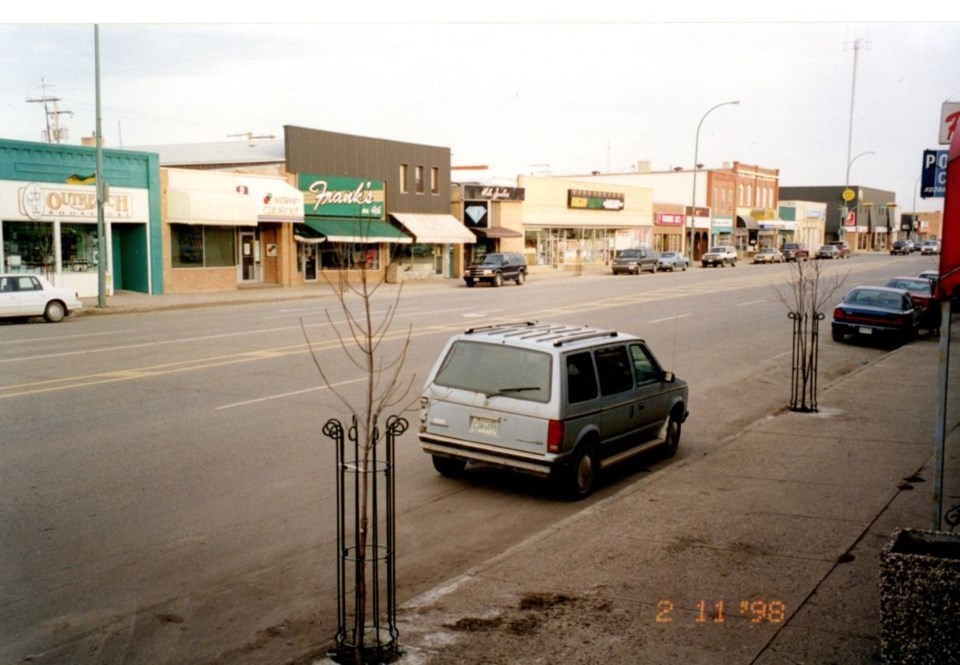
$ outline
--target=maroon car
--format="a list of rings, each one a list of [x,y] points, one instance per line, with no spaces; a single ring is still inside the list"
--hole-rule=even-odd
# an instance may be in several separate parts
[[[938,335],[941,321],[941,316],[939,304],[936,299],[935,286],[931,280],[923,277],[902,276],[890,279],[884,286],[905,290],[910,294],[917,308],[921,310],[920,321],[920,326],[929,330],[931,334]]]

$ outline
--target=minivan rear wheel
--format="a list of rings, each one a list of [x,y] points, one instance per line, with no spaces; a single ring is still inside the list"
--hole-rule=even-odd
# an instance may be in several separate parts
[[[566,480],[566,494],[572,500],[580,500],[590,495],[595,487],[598,468],[596,450],[592,444],[584,444],[575,453],[568,471],[568,476]]]
[[[435,470],[445,477],[458,477],[464,472],[466,464],[465,460],[436,455],[432,455],[432,460]]]
[[[675,411],[670,416],[667,425],[667,429],[662,450],[664,457],[672,457],[676,454],[679,444],[682,426],[680,414]]]

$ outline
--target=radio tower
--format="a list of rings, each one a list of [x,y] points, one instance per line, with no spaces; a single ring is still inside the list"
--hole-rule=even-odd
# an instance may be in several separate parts
[[[44,95],[38,99],[26,99],[28,103],[44,103],[46,122],[46,130],[41,134],[45,136],[46,143],[60,143],[68,138],[69,130],[65,127],[61,127],[60,122],[60,115],[65,114],[73,115],[71,111],[60,110],[58,104],[61,98],[48,96],[46,92],[46,87],[45,80],[41,77],[41,87]]]

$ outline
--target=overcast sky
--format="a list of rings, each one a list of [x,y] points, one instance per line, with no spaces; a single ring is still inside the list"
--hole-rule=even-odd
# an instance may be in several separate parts
[[[851,184],[894,191],[901,211],[911,210],[924,149],[937,149],[942,102],[960,100],[960,21],[887,20],[865,23],[781,20],[758,22],[614,22],[602,11],[596,23],[559,15],[547,23],[526,17],[508,20],[478,15],[428,23],[365,13],[356,17],[295,14],[286,19],[273,10],[271,17],[291,23],[141,23],[100,21],[101,123],[106,146],[225,141],[233,134],[281,135],[286,124],[451,148],[454,165],[488,165],[491,177],[550,171],[557,175],[594,171],[625,171],[644,159],[656,170],[693,166],[697,125],[712,106],[738,98],[740,105],[717,108],[702,122],[698,161],[713,169],[733,160],[780,169],[781,185],[839,185],[845,182],[855,53],[858,41],[851,156]],[[0,138],[38,141],[45,126],[44,104],[26,100],[57,96],[71,144],[95,130],[94,24],[30,22],[0,24]],[[942,210],[942,200],[917,198],[918,210]],[[254,21],[249,12],[239,11],[228,20]]]

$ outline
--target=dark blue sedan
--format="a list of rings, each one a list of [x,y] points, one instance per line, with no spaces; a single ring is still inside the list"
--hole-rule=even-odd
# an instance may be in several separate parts
[[[916,337],[920,325],[921,309],[916,305],[908,292],[902,289],[872,286],[863,286],[852,289],[833,311],[832,334],[834,341],[843,342],[849,336],[869,338],[900,343],[909,342]]]

